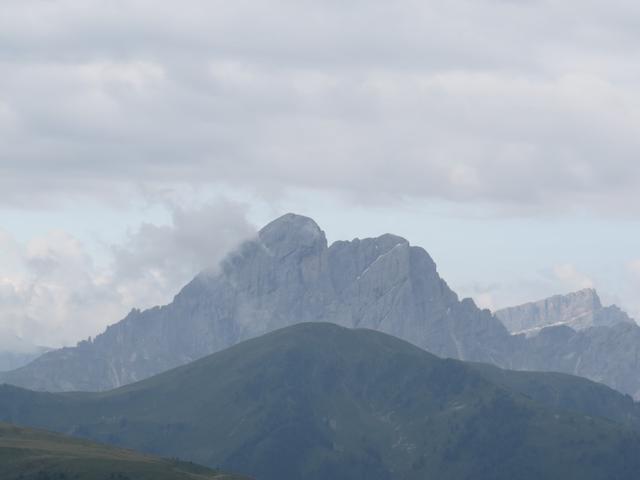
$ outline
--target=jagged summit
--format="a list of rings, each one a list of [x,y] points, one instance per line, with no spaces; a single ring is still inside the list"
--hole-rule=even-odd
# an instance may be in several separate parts
[[[557,295],[537,301],[496,311],[495,315],[499,318],[511,333],[518,334],[534,335],[544,328],[552,326],[566,326],[576,330],[581,330],[597,326],[610,326],[620,323],[634,323],[632,319],[617,307],[613,306],[604,307],[595,289],[588,288],[564,295]]]
[[[601,300],[595,288],[585,288],[568,294],[564,296],[567,302],[582,306],[586,309],[590,309],[594,311],[603,308]],[[554,297],[564,297],[561,295],[557,295]]]
[[[271,222],[259,231],[258,235],[258,239],[271,255],[282,258],[297,250],[310,251],[319,251],[327,248],[327,242],[325,234],[313,219],[292,213],[288,213]]]
[[[302,215],[290,212],[289,212],[271,221],[260,230],[260,234],[270,231],[277,230],[306,230],[320,234],[322,233],[322,231],[316,222],[312,218]]]
[[[500,340],[509,337],[507,330],[488,312],[481,311],[467,302],[461,303],[456,295],[439,276],[434,262],[424,249],[410,245],[406,239],[387,233],[378,237],[334,242],[329,248],[324,231],[311,218],[290,213],[273,221],[260,230],[257,236],[245,242],[225,259],[218,271],[197,276],[168,305],[134,313],[110,327],[92,342],[47,355],[25,368],[3,375],[1,380],[34,389],[55,390],[104,390],[142,379],[276,329],[303,322],[329,322],[344,326],[374,329],[400,337],[441,356],[480,361],[501,361],[504,357]]]

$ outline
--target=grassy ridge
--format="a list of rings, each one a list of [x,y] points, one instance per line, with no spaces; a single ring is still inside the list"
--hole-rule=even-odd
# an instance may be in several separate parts
[[[60,431],[163,456],[174,456],[267,480],[292,479],[319,480],[422,480],[429,477],[441,480],[537,480],[541,478],[553,480],[635,480],[640,469],[640,436],[635,430],[606,419],[534,400],[544,390],[536,387],[530,395],[507,387],[519,383],[510,378],[499,382],[473,365],[436,357],[399,339],[371,330],[350,330],[328,324],[300,324],[254,339],[153,378],[109,392],[90,394],[53,394],[33,392],[9,386],[0,387],[0,419]],[[554,376],[553,382],[565,382],[564,377]],[[535,377],[549,387],[546,377]]]
[[[128,450],[115,448],[40,430],[21,428],[0,422],[0,477],[4,480],[64,480],[68,479],[89,480],[238,480],[241,478],[219,474],[207,468],[190,463],[147,456]]]

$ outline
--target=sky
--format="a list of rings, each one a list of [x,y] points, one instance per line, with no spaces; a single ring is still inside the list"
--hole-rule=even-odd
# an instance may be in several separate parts
[[[481,307],[494,309],[588,287],[596,288],[606,303],[615,303],[640,319],[640,4],[631,1],[457,0],[386,1],[184,0],[178,3],[159,0],[3,0],[0,4],[0,341],[14,334],[44,346],[72,345],[122,318],[131,309],[166,303],[200,270],[215,267],[223,256],[275,217],[290,211],[314,217],[331,241],[393,232],[428,250],[444,278],[462,296],[472,296]]]

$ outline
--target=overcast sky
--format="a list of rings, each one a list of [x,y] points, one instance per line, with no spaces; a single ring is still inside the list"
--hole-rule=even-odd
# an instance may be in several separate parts
[[[167,302],[199,269],[211,267],[235,244],[278,215],[291,210],[314,217],[332,240],[394,232],[429,250],[450,286],[486,307],[495,308],[586,287],[596,287],[607,302],[615,302],[640,319],[640,3],[629,1],[460,0],[328,1],[1,0],[0,5],[0,327],[42,344],[61,346],[95,334],[133,308]]]

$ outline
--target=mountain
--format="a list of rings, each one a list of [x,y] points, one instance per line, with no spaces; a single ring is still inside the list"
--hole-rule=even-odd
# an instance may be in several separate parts
[[[495,314],[512,334],[523,333],[527,335],[535,335],[543,328],[562,325],[567,326],[575,330],[581,330],[592,327],[605,326],[609,327],[619,323],[635,323],[628,315],[616,306],[603,307],[599,297],[594,289],[586,289],[566,295],[558,295],[542,300],[496,311]]]
[[[43,347],[32,353],[18,352],[7,350],[0,351],[0,372],[13,370],[26,365],[50,350],[50,349]]]
[[[497,311],[495,315],[500,319],[514,336],[515,343],[519,343],[519,347],[512,349],[508,364],[510,368],[522,370],[555,371],[577,375],[598,381],[640,400],[640,328],[634,320],[616,306],[603,306],[595,290],[586,289],[567,295],[558,295],[539,301]]]
[[[191,463],[157,458],[90,442],[44,431],[22,428],[7,424],[0,424],[0,477],[4,480],[63,480],[67,479],[98,480],[112,479],[125,480],[240,480],[242,478],[218,473]]]
[[[640,435],[633,428],[590,414],[595,405],[606,410],[621,406],[631,418],[637,418],[636,404],[620,394],[586,380],[529,373],[506,373],[506,380],[492,381],[491,375],[501,376],[499,370],[449,359],[441,359],[395,337],[369,330],[352,330],[329,324],[299,324],[244,342],[190,364],[114,391],[93,393],[51,393],[27,391],[14,386],[0,386],[0,418],[4,421],[52,429],[165,456],[176,456],[266,480],[302,478],[312,480],[365,478],[369,480],[466,479],[635,479],[640,468]],[[565,380],[576,383],[581,394],[598,393],[581,401],[582,412],[572,412],[552,403],[563,403],[571,388],[561,386]],[[508,382],[525,387],[533,377],[536,386],[529,396],[503,386]],[[551,396],[541,393],[555,388],[561,395]],[[548,405],[535,401],[536,394],[547,398]]]
[[[52,349],[35,345],[16,335],[7,329],[0,329],[0,372],[16,369],[26,365],[43,354]]]
[[[563,372],[584,377],[607,385],[619,391],[631,395],[636,399],[640,399],[640,327],[634,323],[622,322],[609,327],[593,327],[577,331],[565,326],[555,326],[542,329],[537,335],[528,338],[525,342],[521,342],[522,348],[513,350],[510,367],[517,370],[551,371]]]
[[[460,300],[439,275],[435,264],[426,251],[395,235],[386,234],[376,238],[335,242],[329,246],[324,233],[312,219],[288,213],[272,222],[225,259],[216,272],[203,272],[183,288],[170,304],[143,311],[133,310],[121,321],[109,327],[92,341],[84,341],[75,346],[46,353],[26,366],[0,375],[0,381],[31,389],[53,391],[103,391],[141,380],[273,330],[301,322],[329,322],[352,328],[369,328],[394,335],[439,356],[493,364],[508,369],[560,372],[578,375],[605,384],[640,400],[640,327],[614,307],[603,307],[594,291],[586,291],[564,298],[554,299],[492,315],[488,310],[481,310],[469,299]],[[511,334],[500,319],[514,332],[534,328],[537,333]]]
[[[622,394],[602,384],[577,376],[562,373],[548,372],[532,372],[507,370],[487,364],[470,364],[483,376],[489,381],[511,391],[519,393],[548,408],[578,412],[588,416],[605,418],[640,431],[640,403],[636,402],[628,395]]]
[[[32,389],[54,391],[86,390],[93,391],[106,390],[146,378],[267,332],[296,323],[314,321],[330,322],[349,327],[371,328],[403,338],[437,355],[506,365],[510,334],[489,311],[478,309],[471,299],[461,301],[439,276],[434,262],[424,249],[412,246],[403,238],[388,234],[372,239],[335,242],[329,247],[324,233],[312,219],[289,213],[264,227],[254,239],[245,243],[225,260],[217,272],[201,273],[181,291],[169,305],[144,311],[134,310],[124,319],[90,341],[46,354],[27,366],[0,376],[1,381]]]

